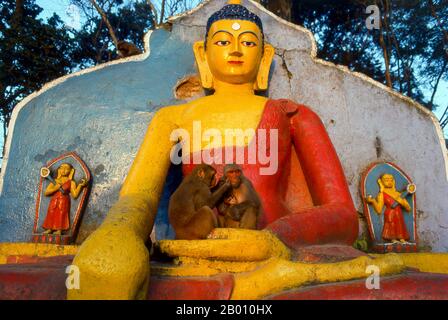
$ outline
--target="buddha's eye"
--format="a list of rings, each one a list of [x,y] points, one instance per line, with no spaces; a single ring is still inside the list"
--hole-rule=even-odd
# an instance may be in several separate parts
[[[227,41],[223,40],[221,41],[217,41],[215,44],[219,46],[226,46],[230,44],[230,41]]]
[[[255,42],[251,41],[243,41],[242,44],[247,47],[256,47],[257,45]]]

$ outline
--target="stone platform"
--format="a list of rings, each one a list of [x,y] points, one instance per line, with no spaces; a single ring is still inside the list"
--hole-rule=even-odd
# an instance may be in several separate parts
[[[380,290],[370,290],[365,287],[365,279],[316,285],[311,284],[265,297],[265,299],[298,300],[352,300],[362,299],[395,300],[411,299],[424,300],[448,300],[448,274],[420,272],[414,269],[406,269],[402,274],[381,277]],[[65,283],[67,276],[65,272],[66,267],[71,264],[73,259],[72,255],[45,258],[39,257],[11,256],[7,264],[0,265],[0,299],[23,300],[65,300],[67,293]],[[230,300],[235,283],[234,273],[224,273],[207,277],[174,277],[153,275],[150,280],[150,284],[147,296],[147,300]],[[341,261],[353,258],[357,253],[363,255],[354,249],[342,246],[336,250],[324,246],[320,248],[306,248],[296,256],[300,261],[311,260],[318,262]],[[161,265],[156,261],[152,266]]]

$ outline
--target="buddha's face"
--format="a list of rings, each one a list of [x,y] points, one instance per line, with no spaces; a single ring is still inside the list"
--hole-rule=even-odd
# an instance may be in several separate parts
[[[59,169],[60,176],[65,177],[66,177],[70,174],[71,168],[71,166],[67,164],[62,164]]]
[[[213,77],[221,81],[233,84],[241,84],[255,82],[263,54],[262,35],[257,25],[253,22],[241,20],[221,20],[212,24],[208,34],[206,52],[206,58]]]
[[[393,176],[389,174],[385,174],[381,179],[383,184],[386,188],[392,188],[394,185],[395,181]]]

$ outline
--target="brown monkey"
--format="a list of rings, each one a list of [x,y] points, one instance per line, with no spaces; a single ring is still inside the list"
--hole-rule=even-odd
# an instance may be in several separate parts
[[[212,193],[211,189],[217,184],[216,177],[216,170],[209,165],[202,164],[194,168],[191,174],[184,178],[181,184],[171,197],[169,203],[169,219],[176,235],[176,239],[185,239],[189,240],[198,239],[205,239],[210,232],[219,225],[214,212],[212,210],[230,187],[230,182],[224,182],[217,190]]]
[[[253,187],[252,183],[244,176],[240,167],[235,164],[227,164],[224,169],[224,179],[230,182],[231,188],[226,193],[221,201],[218,205],[219,216],[218,217],[220,227],[233,228],[256,229],[258,216],[260,215],[261,209],[261,202],[258,195]]]
[[[118,44],[118,50],[121,58],[129,57],[130,56],[137,55],[142,53],[141,51],[137,46],[132,43],[124,41],[119,41]]]

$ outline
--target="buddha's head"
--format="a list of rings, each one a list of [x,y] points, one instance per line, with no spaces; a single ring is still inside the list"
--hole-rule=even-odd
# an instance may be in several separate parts
[[[71,172],[72,168],[72,166],[71,165],[67,163],[62,163],[64,164],[61,164],[57,171],[57,178],[64,177],[68,177]]]
[[[265,42],[262,23],[260,18],[238,3],[241,1],[229,1],[229,3],[220,10],[214,13],[208,20],[205,41],[199,41],[194,44],[194,51],[201,78],[202,86],[207,89],[213,89],[215,81],[233,84],[253,84],[254,90],[267,90],[269,73],[274,53],[274,48]]]
[[[395,180],[393,176],[394,175],[388,174],[384,174],[381,178],[381,180],[383,184],[386,188],[395,188]]]

